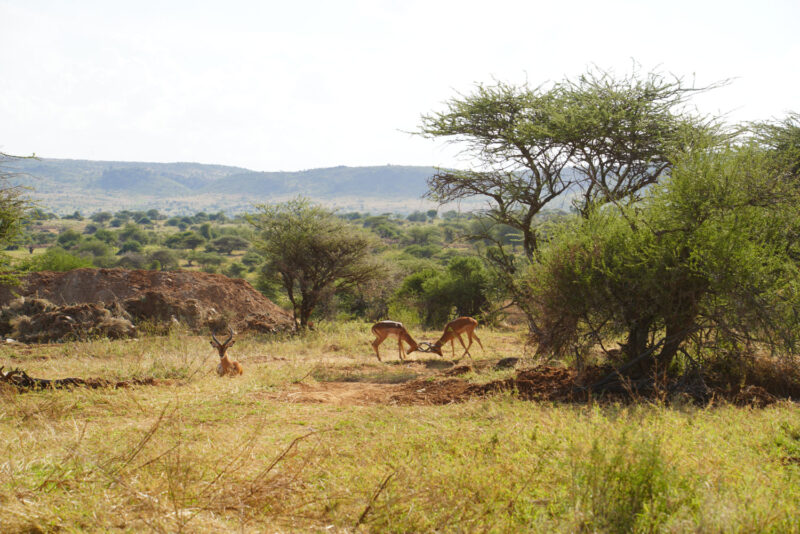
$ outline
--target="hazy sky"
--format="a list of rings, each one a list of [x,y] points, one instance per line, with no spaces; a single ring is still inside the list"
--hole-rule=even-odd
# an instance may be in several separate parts
[[[459,165],[454,148],[403,133],[417,128],[422,113],[441,108],[441,103],[458,92],[469,93],[476,82],[502,81],[540,83],[582,73],[591,64],[625,74],[635,58],[646,71],[656,67],[702,84],[735,77],[734,83],[697,100],[701,111],[728,113],[731,120],[765,119],[800,110],[800,1],[599,1],[473,0],[323,1],[88,1],[0,0],[0,152],[47,157],[139,161],[190,161],[235,165],[263,171],[292,170],[341,165]]]

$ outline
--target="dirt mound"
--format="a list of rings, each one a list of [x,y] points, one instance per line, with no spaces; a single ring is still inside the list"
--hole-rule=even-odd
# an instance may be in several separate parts
[[[229,325],[238,331],[251,330],[271,332],[293,329],[291,316],[257,291],[244,280],[228,278],[218,274],[190,271],[156,271],[113,269],[77,269],[69,272],[47,272],[31,273],[23,278],[21,287],[0,287],[0,306],[9,304],[17,295],[45,299],[57,305],[98,304],[107,307],[115,303],[120,306],[137,322],[144,321],[163,324],[171,322],[173,317],[198,331],[209,328],[220,329]]]

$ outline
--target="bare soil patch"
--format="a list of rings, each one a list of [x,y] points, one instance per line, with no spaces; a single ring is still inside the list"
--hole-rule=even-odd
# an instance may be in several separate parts
[[[385,382],[371,382],[366,380],[322,381],[311,384],[301,383],[279,393],[268,395],[269,398],[286,402],[309,403],[324,403],[340,405],[440,405],[466,401],[472,398],[485,396],[507,391],[529,400],[557,400],[568,401],[579,400],[580,395],[574,393],[574,386],[579,383],[577,372],[571,369],[543,366],[521,371],[509,379],[480,384],[475,384],[456,376],[476,370],[493,368],[497,362],[483,360],[470,365],[451,365],[436,369],[427,366],[434,371],[426,376],[411,373],[408,379],[399,383]],[[417,369],[426,369],[423,363]]]
[[[437,370],[428,376],[411,378],[401,383],[371,382],[365,380],[351,381],[322,381],[311,384],[301,383],[281,392],[266,396],[277,401],[300,403],[321,403],[339,405],[442,405],[461,402],[506,392],[524,400],[558,402],[587,402],[593,397],[588,387],[608,374],[612,368],[605,366],[590,367],[580,374],[576,369],[544,365],[520,370],[513,376],[503,380],[497,380],[482,384],[474,383],[456,376],[481,368],[495,367],[498,362],[484,360],[472,366],[464,365],[453,366],[445,370]],[[780,398],[757,386],[744,386],[736,392],[717,390],[711,390],[711,399],[723,399],[734,404],[762,407],[778,402]],[[597,396],[593,400],[630,402],[654,398],[670,401],[663,393],[648,391],[646,395],[632,391],[622,394],[614,393]]]

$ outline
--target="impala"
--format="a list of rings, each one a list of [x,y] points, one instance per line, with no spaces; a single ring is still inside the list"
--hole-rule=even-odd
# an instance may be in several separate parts
[[[229,327],[229,338],[224,342],[220,342],[215,336],[215,334],[212,330],[212,339],[209,343],[218,351],[220,358],[220,362],[216,369],[219,376],[232,375],[240,375],[244,373],[241,365],[238,361],[230,360],[226,354],[227,349],[231,347],[235,342],[233,338],[234,334],[233,329]]]
[[[448,323],[444,328],[444,332],[440,339],[430,346],[430,350],[442,357],[442,346],[450,341],[453,353],[453,357],[455,357],[454,341],[456,337],[465,349],[465,353],[461,357],[465,354],[472,358],[468,348],[472,345],[473,337],[478,343],[483,351],[483,347],[481,342],[474,331],[478,324],[478,321],[470,317],[461,317]],[[461,333],[467,333],[469,344],[465,345]]]
[[[374,350],[379,361],[382,361],[379,354],[379,346],[388,336],[394,336],[398,338],[399,358],[404,361],[404,356],[419,349],[419,345],[413,339],[405,328],[402,323],[394,321],[381,321],[373,325],[371,331],[377,337],[372,343]],[[406,354],[403,343],[405,342],[410,346],[410,350]]]

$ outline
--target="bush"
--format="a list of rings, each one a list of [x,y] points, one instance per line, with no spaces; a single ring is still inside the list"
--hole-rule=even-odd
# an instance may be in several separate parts
[[[70,248],[74,246],[81,241],[82,235],[78,232],[74,230],[70,229],[66,229],[59,234],[57,241],[60,246],[64,248]]]
[[[792,351],[800,339],[800,295],[798,262],[800,223],[796,215],[800,203],[795,184],[771,164],[769,156],[754,147],[698,150],[678,156],[670,180],[651,189],[644,201],[619,209],[613,206],[593,210],[584,218],[561,225],[527,276],[537,322],[540,347],[555,352],[577,354],[602,341],[607,346],[622,338],[625,360],[642,362],[631,371],[649,375],[652,369],[669,370],[679,354],[701,359],[737,354],[742,347],[761,342],[775,350]]]
[[[247,268],[242,264],[238,262],[233,262],[224,272],[225,275],[231,278],[240,278],[243,273],[247,272]]]
[[[119,240],[123,242],[130,241],[137,241],[142,244],[147,244],[149,240],[147,233],[141,228],[134,224],[128,223],[123,229],[119,231],[118,236]]]
[[[147,256],[148,261],[150,262],[148,268],[152,270],[171,270],[178,269],[179,265],[179,258],[173,251],[165,249],[160,249],[155,251],[154,251]]]
[[[427,326],[440,326],[456,316],[467,316],[480,317],[488,306],[489,275],[480,258],[462,256],[451,259],[445,272],[434,269],[422,269],[406,277],[395,294],[395,310],[399,301],[414,308]]]
[[[55,271],[68,271],[79,268],[90,268],[94,266],[91,260],[73,255],[58,247],[51,247],[42,254],[27,258],[19,264],[18,269],[24,272]]]
[[[148,260],[141,254],[133,252],[129,252],[122,255],[119,259],[116,264],[117,267],[127,269],[145,269],[148,264]]]
[[[144,247],[137,241],[130,240],[123,243],[118,252],[118,255],[122,255],[129,252],[141,253]]]
[[[248,251],[241,259],[241,263],[247,267],[248,271],[253,272],[257,266],[264,262],[264,258],[256,252],[252,251]]]

